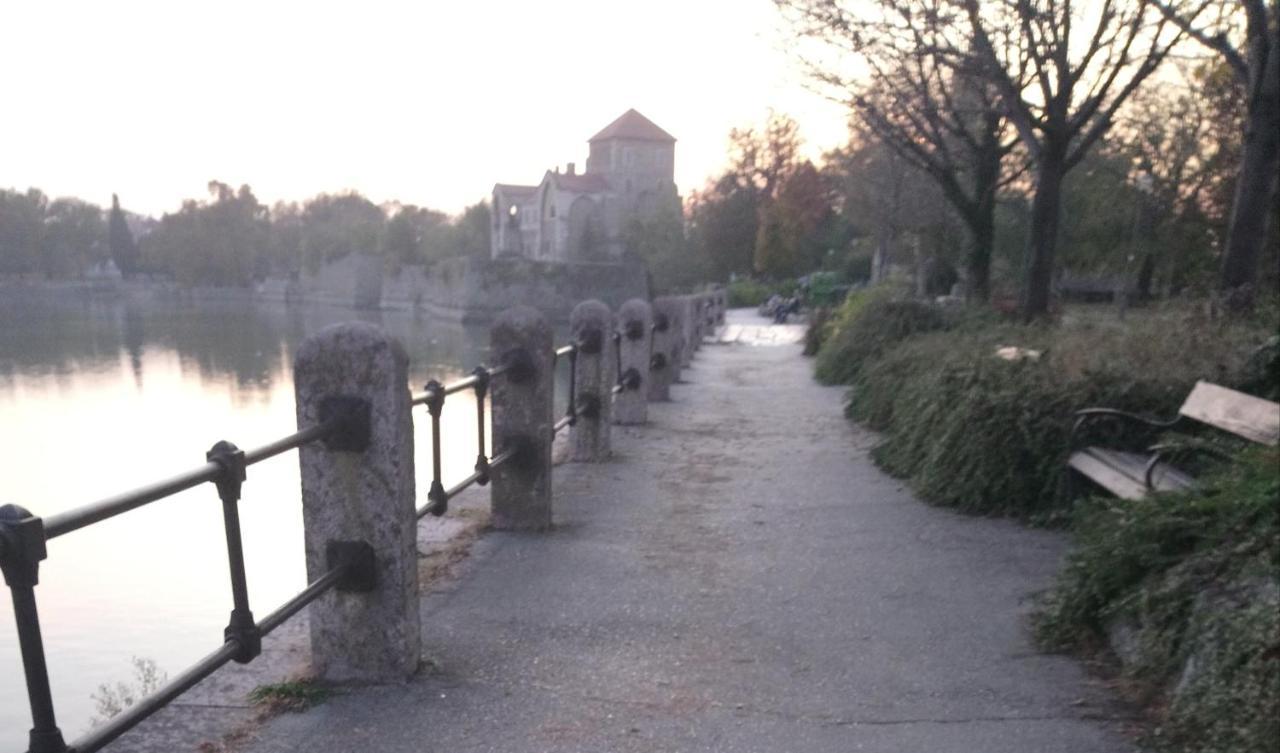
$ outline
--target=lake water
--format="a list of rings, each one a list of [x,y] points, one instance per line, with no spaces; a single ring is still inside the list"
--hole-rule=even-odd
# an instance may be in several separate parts
[[[401,340],[409,353],[411,382],[417,391],[430,378],[456,378],[487,359],[487,330],[401,314],[363,314],[340,308],[267,306],[259,304],[138,304],[109,300],[20,300],[0,290],[0,504],[16,503],[41,516],[67,510],[204,463],[204,453],[221,438],[249,449],[296,430],[291,365],[294,352],[305,337],[331,323],[358,318],[379,324]],[[95,710],[91,695],[100,685],[132,679],[131,658],[151,659],[172,676],[219,645],[231,602],[220,502],[212,485],[206,485],[50,542],[37,593],[58,721],[68,742],[85,731]],[[240,507],[251,603],[259,619],[305,585],[297,456],[293,451],[250,468]],[[8,594],[0,605],[0,753],[25,750],[30,718]],[[445,486],[470,474],[475,454],[474,402],[468,392],[450,397],[444,416]],[[419,504],[425,503],[430,481],[430,430],[425,408],[415,413]]]

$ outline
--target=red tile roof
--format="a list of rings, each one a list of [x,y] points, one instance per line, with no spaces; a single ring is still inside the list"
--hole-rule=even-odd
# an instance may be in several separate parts
[[[619,139],[666,142],[675,142],[676,139],[634,109],[630,109],[619,117],[590,139],[588,143],[602,140]]]

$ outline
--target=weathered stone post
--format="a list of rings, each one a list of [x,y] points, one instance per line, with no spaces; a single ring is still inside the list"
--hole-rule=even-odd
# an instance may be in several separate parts
[[[675,350],[677,333],[675,320],[678,314],[676,301],[670,297],[660,297],[654,300],[652,307],[653,326],[652,333],[653,337],[648,395],[650,401],[670,401],[670,386],[675,378],[675,371],[678,367]]]
[[[695,349],[699,349],[702,347],[704,338],[706,333],[706,321],[707,301],[704,294],[699,293],[693,295],[695,306],[695,318],[696,318],[694,330],[695,344]]]
[[[688,368],[691,364],[693,355],[697,347],[695,336],[696,317],[694,299],[692,295],[679,296],[680,312],[680,326],[682,342],[681,355],[681,368]]]
[[[725,322],[725,318],[727,307],[727,292],[723,289],[717,289],[715,293],[716,311],[716,321],[717,325],[723,325]]]
[[[682,297],[671,295],[668,314],[670,330],[670,356],[668,366],[671,372],[669,376],[669,384],[679,383],[681,379],[681,371],[683,367],[683,354],[686,342],[683,330],[683,310]]]
[[[510,460],[493,469],[491,476],[492,525],[498,530],[545,530],[552,525],[551,490],[551,448],[553,437],[553,343],[551,327],[536,309],[523,306],[503,311],[492,325],[490,335],[491,349],[495,363],[511,367],[506,372],[495,376],[491,384],[493,449],[496,458],[509,450],[515,453]]]
[[[616,357],[614,353],[612,315],[608,306],[598,300],[588,300],[577,304],[570,314],[570,327],[573,340],[578,345],[577,366],[577,420],[570,428],[570,442],[573,460],[579,462],[599,462],[610,458],[610,426],[612,422],[612,389],[616,381]]]
[[[299,450],[307,580],[317,580],[345,557],[361,563],[359,570],[314,603],[309,613],[313,669],[329,681],[393,681],[406,679],[419,668],[420,648],[413,430],[407,369],[408,359],[400,343],[369,323],[351,322],[331,326],[309,337],[296,354],[294,370],[298,427],[311,427],[328,420],[341,419],[342,430],[322,442],[305,445]]]
[[[640,299],[632,299],[623,304],[618,313],[620,374],[619,381],[624,389],[615,396],[613,411],[614,422],[623,425],[644,424],[647,420],[647,402],[650,358],[652,313],[648,303]]]

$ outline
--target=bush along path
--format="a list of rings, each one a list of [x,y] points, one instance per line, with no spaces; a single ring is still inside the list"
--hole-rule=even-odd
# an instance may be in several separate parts
[[[1196,492],[1158,496],[1136,503],[1109,499],[1077,500],[1064,495],[1065,462],[1074,411],[1100,405],[1152,416],[1171,417],[1196,380],[1203,379],[1273,400],[1280,394],[1280,347],[1274,312],[1255,321],[1225,324],[1204,318],[1192,307],[1141,312],[1122,323],[1085,312],[1055,325],[1010,325],[987,313],[895,300],[892,291],[881,289],[853,296],[808,338],[821,343],[815,363],[819,380],[848,386],[845,415],[883,434],[871,455],[882,468],[904,479],[925,501],[975,514],[1013,516],[1032,523],[1072,525],[1078,548],[1037,623],[1042,647],[1112,657],[1154,721],[1150,743],[1170,751],[1273,751],[1280,734],[1280,637],[1276,595],[1280,590],[1280,459],[1274,450],[1260,450],[1211,435],[1193,438],[1212,442],[1238,462],[1197,468],[1210,475]],[[1112,434],[1104,444],[1138,449],[1168,437]]]
[[[244,753],[482,751],[557,753],[683,751],[819,753],[946,751],[950,753],[1115,753],[1133,750],[1123,734],[1129,715],[1069,657],[1036,653],[1023,616],[1029,594],[1048,588],[1067,543],[1060,532],[1028,529],[1008,521],[961,516],[920,504],[896,481],[877,470],[866,453],[874,437],[840,416],[842,389],[815,384],[799,343],[761,333],[754,341],[705,347],[671,392],[672,401],[651,403],[648,425],[614,428],[615,459],[603,464],[567,464],[557,469],[554,528],[549,534],[486,533],[454,576],[422,600],[423,642],[430,663],[405,685],[350,689],[307,712],[276,717],[243,747]],[[728,325],[747,331],[766,322],[751,312],[732,312]]]

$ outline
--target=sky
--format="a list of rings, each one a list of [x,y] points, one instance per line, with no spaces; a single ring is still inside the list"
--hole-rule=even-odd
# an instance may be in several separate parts
[[[787,50],[786,34],[771,0],[501,0],[297,2],[266,0],[76,2],[0,0],[0,70],[5,71],[0,110],[0,188],[38,187],[51,196],[73,196],[106,205],[114,191],[128,210],[155,215],[176,210],[184,198],[204,198],[208,181],[250,185],[261,201],[301,200],[322,192],[356,190],[378,202],[397,200],[452,212],[489,196],[494,182],[537,183],[544,170],[574,162],[584,168],[588,138],[632,106],[677,138],[676,181],[684,196],[725,165],[728,130],[763,122],[771,108],[797,118],[811,157],[844,141],[845,109],[811,92]]]

